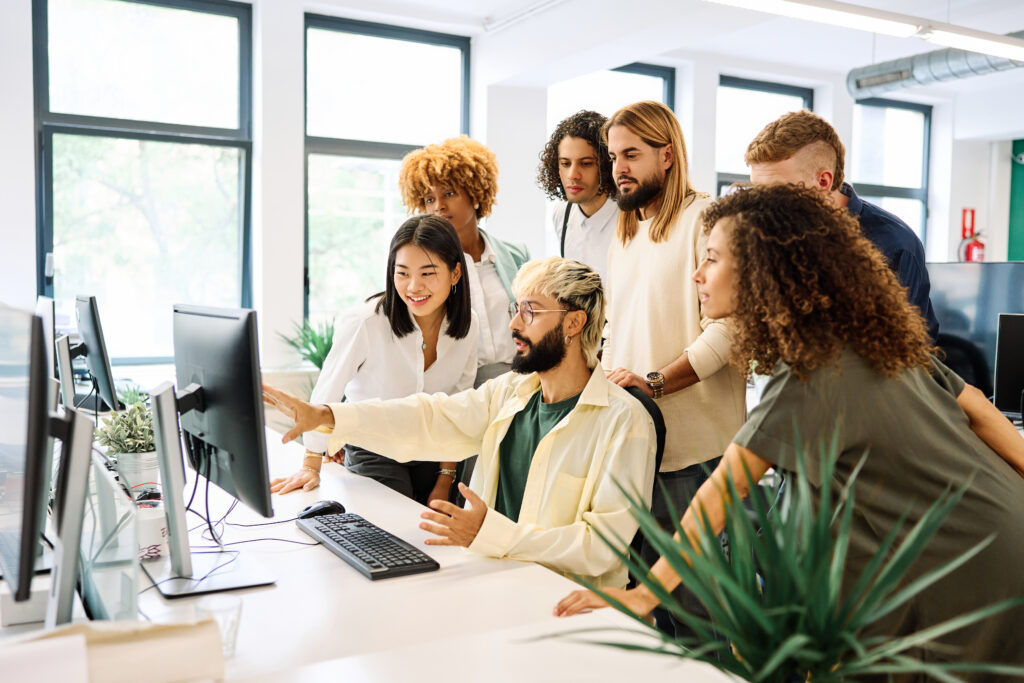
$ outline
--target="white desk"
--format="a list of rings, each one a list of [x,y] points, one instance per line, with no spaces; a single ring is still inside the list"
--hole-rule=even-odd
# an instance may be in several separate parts
[[[371,582],[324,548],[265,542],[234,546],[278,575],[276,586],[240,591],[244,603],[235,657],[226,664],[228,679],[287,680],[448,680],[453,677],[469,680],[573,679],[606,680],[611,670],[635,677],[638,670],[663,673],[670,668],[693,677],[687,680],[729,680],[708,666],[559,640],[524,644],[523,639],[558,631],[598,625],[631,626],[632,622],[609,609],[567,620],[550,616],[554,603],[577,585],[536,564],[481,557],[462,548],[429,547],[425,550],[442,565],[438,572]],[[324,499],[339,500],[351,511],[419,546],[430,535],[418,528],[422,506],[369,479],[351,474],[334,464],[325,466],[321,487],[312,493],[298,492],[273,497],[276,517],[287,520],[308,503]],[[140,609],[155,622],[192,618],[195,599],[165,600],[153,589],[140,596]],[[264,537],[310,541],[291,523],[268,527],[227,527],[224,542]],[[300,446],[282,446],[274,432],[268,432],[271,473],[286,474],[298,467]],[[236,524],[267,521],[240,507],[228,519]],[[212,506],[215,520],[227,499],[221,493]]]

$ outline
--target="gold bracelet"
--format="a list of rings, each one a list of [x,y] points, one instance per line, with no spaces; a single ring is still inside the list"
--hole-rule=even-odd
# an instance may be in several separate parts
[[[318,458],[322,458],[326,454],[311,451],[307,449],[304,454],[304,458],[313,457]]]
[[[320,476],[320,472],[319,470],[309,466],[305,465],[304,465],[300,468],[303,470],[311,472],[315,474],[319,477]]]
[[[457,469],[439,468],[438,475],[441,476],[448,476],[454,480],[457,476]]]

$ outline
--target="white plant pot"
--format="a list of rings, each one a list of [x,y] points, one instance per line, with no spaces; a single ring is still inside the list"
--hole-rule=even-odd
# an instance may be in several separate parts
[[[134,498],[138,492],[136,488],[146,483],[160,484],[159,469],[157,454],[154,450],[149,452],[117,454],[117,470],[119,477]]]

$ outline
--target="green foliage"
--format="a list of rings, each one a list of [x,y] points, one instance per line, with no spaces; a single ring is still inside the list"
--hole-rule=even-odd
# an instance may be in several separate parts
[[[601,537],[660,600],[662,605],[699,635],[697,639],[672,639],[595,587],[582,582],[643,626],[660,643],[649,646],[602,641],[607,645],[629,650],[644,650],[700,660],[750,681],[771,683],[795,680],[840,681],[856,676],[920,672],[941,681],[956,681],[953,672],[986,671],[1024,677],[1021,667],[966,662],[930,663],[914,659],[913,648],[926,648],[939,637],[1024,602],[1024,596],[998,602],[904,637],[864,637],[863,629],[901,607],[931,585],[964,564],[992,541],[990,537],[947,563],[915,578],[909,578],[908,571],[963,495],[970,483],[940,496],[915,525],[906,530],[907,514],[887,533],[873,559],[851,587],[841,585],[849,546],[858,466],[840,495],[834,500],[827,485],[818,499],[807,480],[806,454],[798,446],[798,473],[784,489],[778,508],[773,510],[758,496],[752,496],[753,520],[746,510],[733,482],[729,480],[726,522],[730,552],[725,552],[706,518],[699,520],[699,533],[695,545],[676,523],[681,541],[661,529],[639,495],[629,494],[633,513],[646,537],[708,610],[710,621],[690,615],[660,584],[648,578],[648,567],[636,556],[620,549],[627,544]],[[821,482],[833,481],[837,446],[821,447]],[[749,486],[756,486],[747,472]]]
[[[284,334],[280,334],[283,340],[296,350],[303,358],[313,363],[318,369],[322,369],[327,356],[333,344],[334,328],[333,320],[314,325],[307,320],[301,324],[295,323],[294,328],[294,336],[289,336]]]
[[[153,430],[153,419],[151,413],[144,403],[140,402],[132,405],[125,411],[112,413],[109,417],[102,418],[103,425],[97,431],[97,437],[101,445],[107,448],[110,454],[149,452],[155,450]]]
[[[128,407],[137,403],[145,403],[149,398],[149,394],[143,390],[139,385],[133,384],[128,384],[117,391],[118,399]]]

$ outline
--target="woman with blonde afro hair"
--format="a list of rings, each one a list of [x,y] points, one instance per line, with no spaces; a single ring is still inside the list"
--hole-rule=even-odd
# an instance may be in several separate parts
[[[508,327],[508,307],[513,300],[512,283],[520,266],[530,258],[525,246],[500,240],[480,228],[479,221],[490,215],[495,202],[498,186],[498,166],[495,154],[483,144],[464,135],[409,152],[403,160],[399,175],[399,184],[403,201],[410,213],[436,214],[451,223],[459,237],[469,265],[466,280],[469,285],[473,309],[480,323],[477,385],[510,369],[515,350]]]

